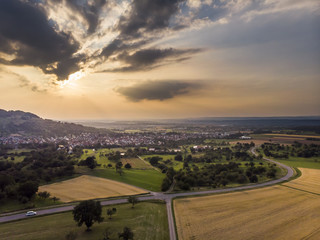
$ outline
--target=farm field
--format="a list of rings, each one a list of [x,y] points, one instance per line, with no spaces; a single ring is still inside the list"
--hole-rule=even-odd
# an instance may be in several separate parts
[[[168,164],[168,167],[172,167],[176,170],[182,169],[183,167],[183,162],[175,161],[174,159],[175,155],[159,155],[155,154],[153,155],[148,155],[142,156],[143,159],[148,162],[147,158],[158,157],[162,158],[164,159],[158,162],[160,163],[164,163],[164,161],[169,160],[173,163],[172,164]]]
[[[101,167],[103,167],[103,165],[111,164],[114,166],[116,162],[112,161],[111,161],[104,155],[113,152],[120,151],[124,152],[127,150],[122,148],[110,149],[105,148],[101,149],[98,149],[93,151],[93,149],[84,149],[84,155],[83,153],[80,159],[83,160],[90,156],[94,156],[97,163],[102,165]],[[132,167],[132,168],[139,169],[149,169],[153,167],[149,164],[144,162],[138,158],[121,158],[121,162],[122,162],[124,166],[126,163],[130,163]]]
[[[124,158],[122,159],[121,160],[121,161],[123,164],[124,165],[128,163],[133,167],[131,168],[138,169],[152,169],[153,167],[151,165],[147,163],[147,161],[145,162],[142,160],[138,158]]]
[[[255,145],[260,145],[266,142],[270,142],[266,139],[267,140],[258,139],[242,140],[241,139],[234,141],[230,142],[231,145],[234,145],[238,143],[238,142],[242,144],[248,143],[249,145],[252,141]]]
[[[261,189],[225,194],[200,197],[187,198],[174,200],[174,208],[179,239],[183,240],[192,239],[235,239],[235,235],[239,239],[314,239],[312,240],[320,239],[320,227],[319,223],[320,215],[320,196],[318,195],[282,186],[274,186]]]
[[[49,192],[53,196],[57,197],[63,202],[69,202],[82,200],[102,198],[114,197],[126,195],[133,195],[145,193],[147,192],[143,190],[133,186],[114,181],[96,177],[84,175],[79,177],[64,181],[47,185],[40,186],[38,191],[45,191]]]
[[[302,174],[302,176],[294,180],[284,184],[283,185],[291,187],[318,194],[320,195],[320,171],[319,169],[315,169],[299,168]]]
[[[131,169],[129,170],[123,169],[123,173],[120,177],[120,174],[115,171],[115,169],[95,169],[92,171],[88,171],[89,174],[94,176],[113,180],[129,184],[146,189],[152,191],[161,191],[161,185],[164,178],[165,178],[165,174],[163,174],[153,169],[140,170],[138,169]]]
[[[320,136],[316,135],[302,135],[286,134],[279,134],[273,133],[275,134],[265,134],[263,135],[281,137],[297,138],[315,138],[320,139]]]
[[[265,156],[265,155],[261,149],[262,148],[258,149],[257,148],[257,152],[261,153],[264,157],[268,158],[273,159],[288,166],[300,168],[307,168],[316,169],[320,169],[320,158],[318,157],[305,158],[301,157],[289,156],[289,158],[288,159],[284,159],[269,157]]]
[[[111,150],[107,149],[100,149],[93,151],[93,149],[83,149],[84,152],[81,157],[80,160],[84,160],[88,157],[90,156],[94,156],[96,159],[97,163],[103,165],[103,164],[107,164],[112,163],[109,159],[108,161],[108,157],[105,156],[106,153],[110,153]]]
[[[320,139],[320,136],[312,135],[301,135],[281,134],[253,134],[249,136],[253,137],[252,138],[252,141],[258,144],[261,142],[277,143],[286,145],[290,145],[297,141],[303,144],[320,144],[320,141],[317,139]],[[313,138],[318,140],[307,140],[307,138]]]
[[[281,159],[275,159],[275,160],[284,164],[292,167],[305,168],[316,169],[320,169],[320,159],[318,158],[299,158],[291,157],[287,160]],[[318,161],[315,161],[316,160]]]
[[[134,209],[131,208],[131,204],[126,204],[103,207],[102,214],[105,220],[99,224],[95,223],[92,227],[92,231],[88,232],[85,231],[86,227],[84,225],[81,227],[77,227],[76,223],[73,219],[72,213],[70,212],[63,213],[40,217],[36,217],[31,219],[8,223],[0,224],[0,239],[7,240],[18,240],[22,239],[27,240],[48,240],[65,239],[65,235],[71,231],[75,231],[78,235],[77,240],[103,239],[103,233],[107,227],[112,231],[111,239],[118,239],[118,232],[122,231],[124,226],[130,227],[134,234],[134,239],[169,240],[168,227],[166,209],[166,204],[154,202],[141,202],[136,204]],[[111,221],[106,215],[106,209],[112,207],[117,207],[117,213],[113,215]]]

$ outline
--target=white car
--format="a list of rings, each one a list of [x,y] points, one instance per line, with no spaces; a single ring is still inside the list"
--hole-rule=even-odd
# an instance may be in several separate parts
[[[33,211],[28,211],[26,214],[26,216],[32,216],[37,215],[37,212]]]

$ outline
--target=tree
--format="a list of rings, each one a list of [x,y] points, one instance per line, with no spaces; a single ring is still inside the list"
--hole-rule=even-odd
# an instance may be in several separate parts
[[[120,174],[120,177],[123,173],[122,168],[123,165],[121,161],[120,161],[116,163],[116,172]]]
[[[130,228],[126,227],[125,226],[122,233],[118,233],[119,238],[123,238],[121,239],[126,240],[133,239],[134,235],[134,234],[131,230]]]
[[[109,217],[109,219],[111,219],[113,214],[115,214],[117,210],[115,209],[117,208],[111,208],[113,209],[109,208],[111,209],[107,209],[107,214]]]
[[[38,192],[38,196],[41,198],[46,199],[50,197],[50,193],[46,191],[42,191],[44,192]]]
[[[3,191],[4,191],[5,187],[14,183],[14,180],[12,176],[8,175],[1,174],[0,177],[0,190]]]
[[[249,177],[249,179],[251,183],[255,183],[258,182],[258,177],[255,175],[251,175],[253,176]]]
[[[27,198],[29,200],[35,195],[38,190],[38,183],[33,181],[28,181],[26,182],[21,184],[18,189],[18,194],[21,198]]]
[[[54,196],[51,198],[54,202],[61,200],[60,199]]]
[[[157,156],[153,156],[155,157],[151,157],[149,161],[152,166],[154,166],[158,165],[159,161],[163,159]]]
[[[131,169],[132,167],[130,163],[126,163],[125,166],[126,169]]]
[[[80,204],[75,207],[72,213],[73,213],[74,219],[78,224],[78,226],[82,226],[84,222],[87,228],[87,231],[90,231],[90,227],[92,226],[95,221],[99,223],[104,220],[101,216],[102,212],[102,208],[100,202],[91,200],[85,200],[87,201],[82,201]]]
[[[91,157],[87,157],[85,161],[86,165],[91,169],[93,169],[97,166],[97,162],[95,161],[95,157],[93,156]]]
[[[138,200],[136,196],[129,196],[128,201],[128,202],[132,204],[132,208],[134,208],[134,205],[138,203]]]
[[[182,155],[181,154],[177,154],[179,155],[176,155],[174,159],[177,161],[182,161],[183,159]]]

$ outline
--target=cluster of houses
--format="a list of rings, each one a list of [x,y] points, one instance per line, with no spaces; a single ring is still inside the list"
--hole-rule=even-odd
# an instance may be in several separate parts
[[[222,138],[226,137],[230,134],[226,132],[216,132],[182,133],[159,133],[148,132],[144,133],[127,133],[105,134],[87,133],[83,133],[79,135],[71,135],[60,137],[52,137],[30,136],[23,136],[18,134],[14,134],[9,136],[4,137],[0,137],[0,144],[18,146],[24,144],[34,144],[53,143],[58,145],[62,143],[62,142],[71,147],[80,146],[93,146],[99,144],[103,146],[149,146],[160,146],[169,141],[176,141],[192,139],[207,138]],[[178,152],[178,149],[174,150]]]

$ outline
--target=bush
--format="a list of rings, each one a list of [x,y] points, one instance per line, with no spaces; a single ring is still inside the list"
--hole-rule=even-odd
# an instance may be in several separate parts
[[[125,166],[126,169],[131,169],[132,167],[130,163],[126,163]]]

